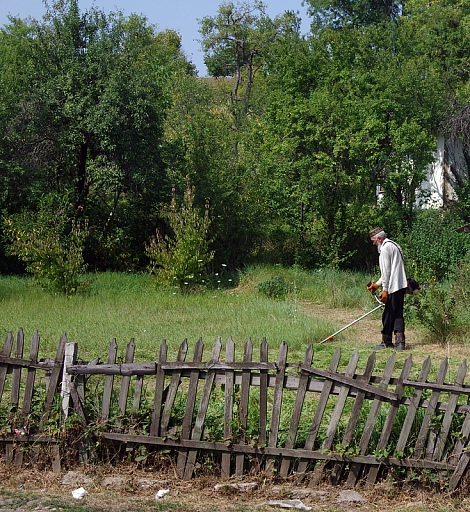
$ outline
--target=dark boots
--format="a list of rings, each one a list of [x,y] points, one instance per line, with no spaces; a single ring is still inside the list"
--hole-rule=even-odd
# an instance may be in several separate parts
[[[396,349],[397,351],[401,351],[405,350],[405,336],[403,332],[396,332],[395,335]]]
[[[394,346],[392,340],[392,335],[386,335],[382,334],[382,343],[376,346],[373,350],[382,350],[388,348],[393,348]]]
[[[373,350],[382,350],[388,348],[394,348],[392,340],[392,335],[386,335],[382,334],[382,343],[376,346]],[[405,351],[405,336],[403,332],[395,332],[395,347],[397,351]]]

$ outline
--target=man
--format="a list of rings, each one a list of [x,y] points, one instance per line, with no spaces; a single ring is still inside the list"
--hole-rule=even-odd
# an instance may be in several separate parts
[[[385,306],[382,317],[382,343],[374,348],[377,350],[393,347],[392,336],[394,332],[395,336],[396,349],[402,352],[405,348],[405,326],[403,314],[404,299],[407,288],[407,280],[404,265],[403,254],[400,246],[388,238],[386,234],[382,229],[377,227],[370,232],[370,238],[373,244],[377,247],[379,255],[379,263],[381,274],[380,279],[375,283],[371,282],[367,287],[368,291],[373,292],[381,287],[382,289],[379,299]]]

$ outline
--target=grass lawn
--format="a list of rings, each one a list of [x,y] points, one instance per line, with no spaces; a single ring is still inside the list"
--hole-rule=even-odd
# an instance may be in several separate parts
[[[325,343],[320,342],[378,305],[365,289],[365,284],[374,276],[349,272],[337,272],[326,269],[314,272],[265,266],[250,268],[231,282],[228,276],[221,276],[220,288],[208,288],[204,293],[184,295],[175,289],[155,287],[155,283],[148,274],[104,273],[95,275],[90,293],[69,298],[50,294],[35,286],[29,277],[0,276],[0,334],[5,338],[11,330],[14,334],[22,327],[28,343],[36,329],[41,337],[40,358],[53,357],[61,336],[66,333],[68,341],[78,342],[80,360],[106,359],[108,346],[113,337],[117,340],[118,354],[122,357],[129,340],[134,339],[136,346],[135,361],[156,361],[161,341],[166,340],[169,347],[169,358],[173,357],[182,341],[188,339],[190,358],[198,338],[202,338],[207,356],[214,342],[220,336],[223,346],[229,337],[234,339],[238,360],[248,337],[253,341],[255,355],[264,336],[268,343],[270,361],[276,361],[279,345],[286,340],[289,349],[288,362],[301,362],[310,343],[315,349],[314,366],[327,367],[335,350],[340,347],[343,353],[341,365],[346,365],[352,352],[357,349],[360,355],[359,368],[363,367],[374,345],[380,340],[380,309]],[[407,323],[407,342],[411,350],[396,354],[400,364],[412,352],[414,364],[419,365],[430,354],[436,367],[444,357],[450,357],[453,370],[466,357],[467,347],[465,343],[441,345],[432,342],[412,320]],[[260,285],[272,284],[274,278],[281,278],[288,292],[279,299],[259,292]],[[383,368],[390,352],[378,352],[377,369]],[[227,286],[236,281],[236,286]]]

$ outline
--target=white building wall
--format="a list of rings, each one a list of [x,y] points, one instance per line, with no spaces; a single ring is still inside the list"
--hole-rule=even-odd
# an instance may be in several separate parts
[[[420,187],[421,189],[418,195],[417,204],[423,208],[436,207],[440,207],[457,198],[454,191],[455,178],[450,168],[464,177],[465,174],[465,163],[463,158],[461,142],[451,143],[441,135],[437,137],[436,144],[435,159],[433,163],[428,166],[427,177]]]

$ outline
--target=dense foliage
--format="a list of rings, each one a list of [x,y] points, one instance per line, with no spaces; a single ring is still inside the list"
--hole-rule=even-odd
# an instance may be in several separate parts
[[[0,31],[0,205],[6,222],[37,218],[46,197],[58,197],[67,226],[87,226],[82,255],[89,269],[135,270],[147,267],[156,254],[169,256],[162,246],[151,255],[147,249],[155,232],[162,233],[166,248],[192,237],[191,230],[176,234],[167,211],[183,212],[189,180],[194,211],[207,212],[211,220],[201,241],[205,255],[202,262],[238,268],[251,262],[276,263],[363,269],[377,262],[366,237],[369,229],[380,223],[394,236],[420,237],[420,246],[434,244],[432,251],[417,253],[415,244],[408,248],[415,270],[438,280],[446,275],[446,263],[456,264],[469,245],[455,237],[454,228],[470,219],[468,185],[470,145],[469,86],[470,6],[467,2],[411,0],[407,3],[395,2],[308,0],[311,32],[302,36],[298,16],[290,11],[271,19],[260,1],[221,4],[217,14],[200,19],[202,46],[211,78],[197,79],[194,67],[183,54],[179,35],[172,31],[159,32],[139,15],[106,14],[95,8],[80,13],[78,0],[66,0],[54,3],[42,20],[11,19]],[[423,198],[422,181],[434,155],[438,133],[462,147],[460,173],[451,166],[457,198],[435,217],[418,215],[417,200]],[[11,246],[12,238],[3,230],[2,273],[21,270]]]

